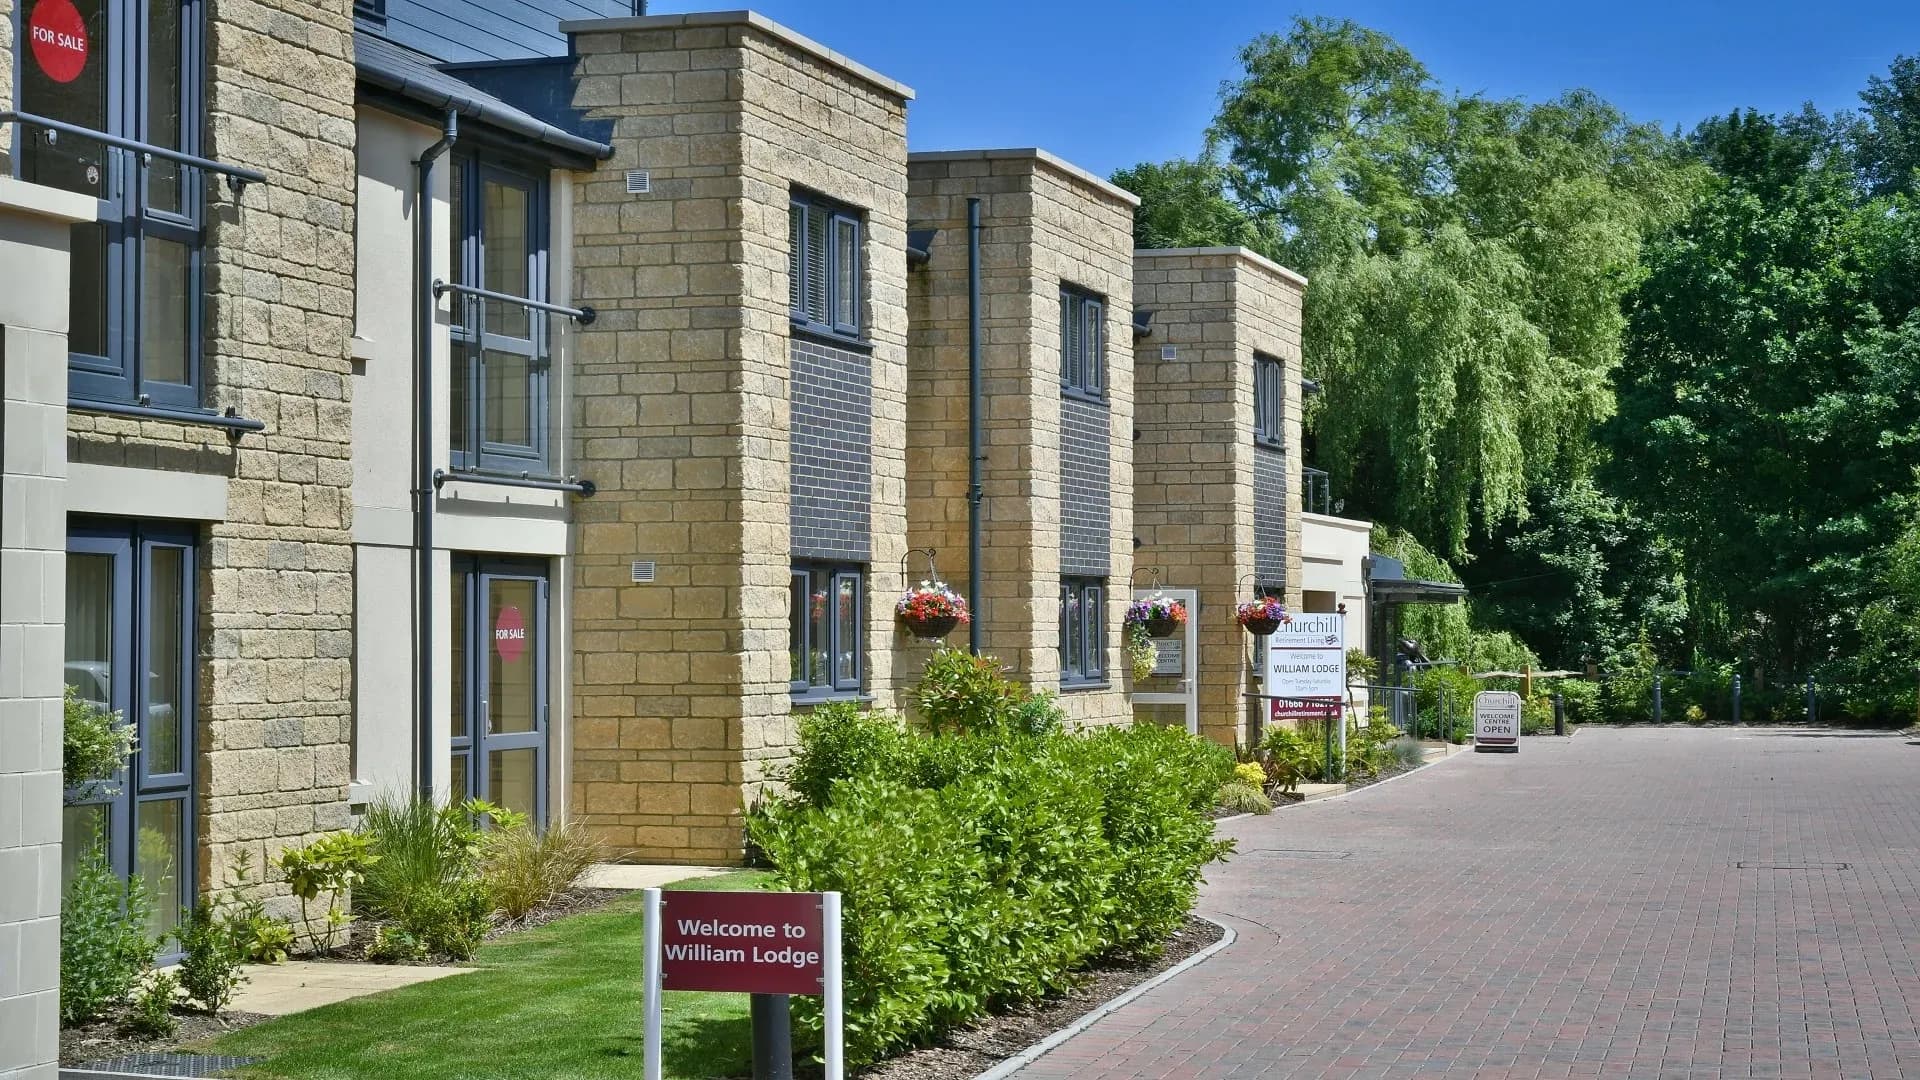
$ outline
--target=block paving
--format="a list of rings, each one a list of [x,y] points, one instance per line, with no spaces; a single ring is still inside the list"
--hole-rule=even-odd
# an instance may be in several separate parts
[[[1240,852],[1211,875],[1200,908],[1239,933],[1229,949],[1105,1018],[1015,1075],[1022,1077],[1581,1077],[1895,1077],[1920,1073],[1920,790],[1911,781],[1920,751],[1894,736],[1771,729],[1585,729],[1572,739],[1528,738],[1520,755],[1461,755],[1412,776],[1342,798],[1227,824]]]

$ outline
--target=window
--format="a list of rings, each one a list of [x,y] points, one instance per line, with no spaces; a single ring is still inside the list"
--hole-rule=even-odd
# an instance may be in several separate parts
[[[795,563],[792,570],[790,604],[790,688],[795,695],[826,696],[856,694],[861,691],[863,674],[860,643],[863,620],[863,567],[820,563]]]
[[[1060,292],[1062,345],[1061,352],[1061,377],[1063,387],[1097,397],[1104,395],[1104,347],[1105,343],[1104,302],[1099,298],[1064,285]]]
[[[542,472],[547,466],[549,419],[547,392],[551,315],[515,303],[451,294],[450,451],[454,469],[513,473]],[[537,301],[547,300],[546,188],[543,179],[460,156],[450,172],[449,204],[459,224],[451,233],[453,282]]]
[[[861,221],[853,211],[808,198],[795,197],[790,205],[790,304],[793,321],[802,328],[858,337],[862,331],[860,296]]]
[[[1069,577],[1062,579],[1060,625],[1061,680],[1063,685],[1104,683],[1105,678],[1104,596],[1106,582],[1102,579]]]
[[[1277,448],[1283,448],[1284,365],[1276,358],[1256,353],[1254,360],[1255,439],[1257,443]]]
[[[128,769],[108,783],[69,790],[63,810],[62,870],[69,876],[88,847],[101,845],[118,875],[139,875],[151,902],[149,932],[158,935],[172,929],[193,897],[194,752],[195,552],[192,532],[175,526],[77,523],[69,536],[66,566],[64,682],[82,701],[128,718],[136,726],[137,746]]]
[[[17,167],[21,178],[98,198],[99,220],[74,227],[70,274],[70,393],[77,399],[199,408],[204,177],[197,170],[107,146],[95,139],[22,127]],[[44,0],[36,5],[19,4],[22,33],[51,32],[79,47],[19,50],[19,109],[100,132],[188,153],[200,153],[202,8],[199,0],[153,3],[136,0]]]

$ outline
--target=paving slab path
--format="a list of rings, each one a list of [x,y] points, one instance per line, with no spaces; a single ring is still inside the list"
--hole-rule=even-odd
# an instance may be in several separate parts
[[[1105,1018],[1016,1074],[1027,1080],[1055,1077],[1920,1077],[1920,750],[1897,736],[1783,729],[1584,729],[1573,739],[1529,738],[1518,755],[1463,754],[1394,782],[1226,825],[1240,854],[1210,873],[1200,909],[1238,931],[1234,945]]]

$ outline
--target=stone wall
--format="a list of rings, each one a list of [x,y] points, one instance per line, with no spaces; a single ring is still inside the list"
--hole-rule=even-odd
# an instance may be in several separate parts
[[[948,583],[965,592],[967,536],[967,198],[982,198],[983,467],[981,645],[1023,680],[1043,689],[1058,689],[1063,497],[1060,287],[1073,285],[1105,298],[1107,393],[1104,421],[1108,444],[1108,607],[1105,666],[1113,681],[1104,689],[1071,691],[1062,698],[1071,718],[1082,723],[1116,722],[1130,717],[1121,678],[1120,628],[1132,566],[1132,464],[1133,380],[1128,355],[1133,291],[1131,244],[1134,197],[1039,150],[1010,150],[915,154],[910,161],[909,215],[913,227],[938,229],[928,266],[912,273],[908,467],[909,539],[913,546],[937,548]]]
[[[1298,611],[1300,600],[1300,486],[1291,478],[1299,463],[1300,299],[1305,280],[1242,248],[1136,251],[1136,303],[1153,312],[1152,334],[1137,344],[1135,367],[1138,392],[1135,508],[1139,566],[1159,566],[1166,585],[1199,590],[1200,723],[1203,734],[1230,745],[1244,738],[1254,642],[1233,620],[1233,606],[1251,597],[1261,574],[1285,580],[1288,605]],[[1283,360],[1283,451],[1260,448],[1254,442],[1254,353]],[[1269,548],[1272,565],[1262,570],[1256,556]],[[1262,506],[1263,485],[1271,498]]]
[[[265,432],[232,439],[216,428],[75,414],[69,422],[69,456],[74,462],[208,474],[227,479],[227,518],[201,531],[198,812],[200,886],[222,884],[236,851],[249,850],[256,866],[279,848],[346,825],[351,733],[352,546],[348,343],[353,302],[354,94],[351,0],[215,3],[209,9],[206,125],[202,151],[210,158],[263,170],[269,179],[236,197],[223,182],[206,184],[204,403],[265,422]]]
[[[788,684],[788,592],[791,555],[789,400],[788,204],[797,185],[865,213],[863,304],[871,350],[872,442],[867,647],[869,689],[882,708],[894,702],[892,599],[898,594],[905,532],[905,110],[910,91],[755,14],[646,17],[565,24],[580,57],[575,104],[612,123],[615,157],[577,185],[574,218],[575,300],[598,308],[599,319],[579,335],[575,459],[601,483],[598,496],[581,504],[575,593],[574,804],[605,841],[638,859],[731,863],[742,856],[742,810],[790,755],[794,729]],[[651,193],[628,195],[625,172],[650,169]],[[657,562],[652,584],[633,584],[629,565],[638,558]]]

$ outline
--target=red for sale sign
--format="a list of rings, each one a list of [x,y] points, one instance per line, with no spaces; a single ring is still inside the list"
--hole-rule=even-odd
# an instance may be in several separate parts
[[[32,54],[38,66],[49,79],[59,83],[70,83],[81,74],[87,61],[89,45],[85,22],[71,0],[39,0],[28,17],[27,30]]]
[[[702,892],[663,891],[660,914],[663,989],[670,990],[726,991],[791,995],[821,995],[823,991],[825,941],[821,893]]]

